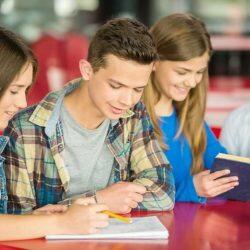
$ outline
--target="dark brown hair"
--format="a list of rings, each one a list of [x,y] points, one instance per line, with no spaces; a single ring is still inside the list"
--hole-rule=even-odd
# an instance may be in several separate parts
[[[91,64],[94,70],[94,71],[98,71],[101,67],[105,67],[105,56],[111,54],[123,59],[128,60],[132,60],[138,63],[143,64],[149,64],[157,59],[157,54],[155,46],[152,37],[149,33],[147,27],[138,21],[130,19],[120,19],[116,18],[118,19],[113,19],[104,24],[97,32],[93,38],[90,44],[88,54],[88,60]]]
[[[19,36],[12,32],[0,26],[0,98],[2,96],[11,83],[18,75],[21,71],[23,67],[27,64],[31,63],[33,68],[33,83],[37,74],[38,66],[37,60],[31,50]]]

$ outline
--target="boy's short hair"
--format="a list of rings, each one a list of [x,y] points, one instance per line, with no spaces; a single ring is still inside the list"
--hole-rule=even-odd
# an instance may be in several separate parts
[[[131,60],[141,64],[149,64],[157,59],[157,54],[155,46],[153,39],[146,26],[139,21],[126,18],[117,18],[109,21],[102,26],[100,28],[94,36],[90,44],[88,54],[88,60],[91,64],[95,72],[99,70],[101,67],[105,67],[105,56],[111,54],[123,59],[127,60]]]

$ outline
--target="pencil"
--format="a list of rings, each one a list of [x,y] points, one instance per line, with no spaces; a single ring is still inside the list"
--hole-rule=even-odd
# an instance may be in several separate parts
[[[101,212],[104,213],[108,215],[113,218],[117,219],[125,223],[132,223],[132,219],[130,218],[124,217],[116,214],[108,210],[105,210]]]

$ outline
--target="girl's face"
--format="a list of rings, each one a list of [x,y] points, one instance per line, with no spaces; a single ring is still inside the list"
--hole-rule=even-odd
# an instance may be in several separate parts
[[[163,94],[166,99],[170,99],[176,101],[183,101],[187,96],[191,88],[195,88],[201,81],[205,71],[207,70],[209,58],[209,55],[206,51],[202,56],[191,59],[187,61],[170,61],[166,60],[162,61],[156,61],[154,72],[155,72],[155,78],[156,84],[158,84],[161,90],[162,96]]]
[[[26,64],[22,69],[20,73],[15,78],[8,87],[0,100],[0,130],[2,130],[6,127],[7,127],[9,120],[21,109],[25,108],[27,105],[26,97],[26,93],[28,88],[32,84],[33,72],[33,68],[31,64]]]

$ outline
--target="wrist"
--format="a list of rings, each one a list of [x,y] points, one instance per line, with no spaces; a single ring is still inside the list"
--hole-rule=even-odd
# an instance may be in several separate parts
[[[104,203],[103,196],[102,192],[103,194],[102,190],[98,190],[100,191],[96,191],[96,199],[98,203]]]
[[[48,219],[48,231],[45,233],[48,234],[66,234],[68,230],[69,225],[68,224],[68,219],[66,215],[68,213],[66,212],[62,213],[59,213],[53,214],[49,216],[45,215],[47,217],[43,219]]]

